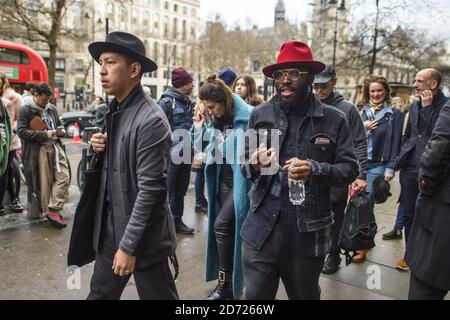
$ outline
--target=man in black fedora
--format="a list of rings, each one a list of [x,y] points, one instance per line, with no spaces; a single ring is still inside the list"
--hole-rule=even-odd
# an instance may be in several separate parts
[[[107,94],[115,96],[106,115],[105,132],[94,135],[91,140],[92,150],[103,159],[101,177],[94,223],[93,246],[96,253],[96,262],[88,299],[118,300],[133,273],[139,297],[148,300],[162,300],[179,299],[169,264],[169,258],[176,265],[175,251],[176,241],[174,221],[167,203],[166,178],[168,158],[171,145],[170,127],[166,117],[160,107],[146,95],[140,82],[143,74],[157,70],[156,64],[145,56],[145,47],[141,40],[133,35],[122,32],[115,32],[108,35],[105,42],[90,43],[89,50],[93,58],[99,63],[102,86]]]
[[[275,298],[281,277],[290,300],[319,300],[321,294],[319,278],[324,265],[325,257],[330,249],[330,228],[334,221],[330,200],[330,186],[347,186],[355,180],[358,174],[358,166],[353,151],[351,132],[345,114],[335,108],[321,103],[313,94],[313,86],[314,76],[321,73],[325,68],[324,64],[314,60],[311,50],[306,44],[296,41],[291,41],[283,44],[276,63],[263,69],[265,75],[274,79],[278,94],[268,103],[262,105],[252,111],[249,121],[249,129],[254,129],[258,135],[258,150],[248,150],[247,158],[251,155],[251,159],[242,166],[243,174],[255,183],[250,192],[250,209],[240,233],[243,240],[242,254],[246,299],[253,300],[271,300]],[[298,184],[302,181],[305,188],[303,204],[291,199],[288,181],[292,184]],[[273,144],[262,143],[270,133],[270,138],[279,136],[279,151]],[[270,175],[266,167],[284,168],[277,173]]]

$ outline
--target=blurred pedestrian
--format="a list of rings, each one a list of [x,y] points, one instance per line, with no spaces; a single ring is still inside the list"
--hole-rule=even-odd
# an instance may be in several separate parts
[[[218,75],[218,78],[224,81],[224,82],[231,91],[233,92],[232,89],[234,83],[237,77],[237,73],[231,68],[230,67],[226,67],[220,71]]]
[[[338,80],[335,67],[332,65],[327,65],[325,70],[314,78],[314,88],[316,95],[322,103],[335,107],[340,110],[346,115],[351,131],[354,152],[359,166],[359,176],[353,183],[354,188],[359,191],[366,191],[367,187],[367,140],[363,122],[357,109],[353,104],[348,101],[335,89]],[[332,274],[338,271],[341,262],[340,253],[340,249],[338,245],[339,235],[341,230],[348,199],[348,186],[339,187],[331,187],[331,204],[335,222],[331,228],[331,236],[332,244],[322,272],[325,274]]]
[[[96,103],[96,109],[95,116],[96,126],[99,127],[102,132],[105,126],[106,113],[108,112],[108,107],[103,98],[101,97],[97,96],[95,101]]]
[[[238,76],[234,83],[232,88],[232,92],[233,92],[239,96],[248,104],[252,106],[257,106],[263,103],[263,101],[258,95],[256,85],[254,78],[249,75],[245,74]]]
[[[190,73],[184,68],[177,68],[172,71],[172,87],[168,88],[162,95],[158,103],[168,118],[171,128],[173,134],[178,130],[184,130],[188,132],[192,129],[195,104],[191,97],[194,87],[193,79]],[[173,157],[183,157],[183,149],[187,141],[180,140],[177,134],[175,138],[172,142],[172,147],[167,179],[170,208],[174,217],[176,230],[178,233],[186,235],[194,235],[194,229],[187,226],[183,221],[184,209],[184,201],[189,186],[191,167],[191,159],[187,162],[177,163]]]
[[[400,170],[400,181],[401,185],[400,206],[404,212],[405,241],[408,242],[412,225],[414,220],[416,201],[419,194],[418,181],[420,160],[437,122],[441,110],[448,100],[443,93],[441,89],[442,76],[438,70],[429,68],[420,71],[415,78],[415,87],[416,95],[418,99],[411,105],[406,129],[403,140],[403,144],[395,167]],[[400,259],[396,265],[397,269],[405,271],[409,269],[404,259]],[[397,228],[394,232],[401,233]]]
[[[450,221],[449,217],[450,207],[450,104],[448,100],[446,105],[442,108],[435,128],[421,159],[419,178],[420,193],[416,206],[416,214],[406,249],[406,261],[411,270],[411,276],[409,294],[409,300],[443,300],[450,290],[450,232]],[[423,99],[425,104],[427,99]]]
[[[12,89],[4,73],[0,73],[0,96],[3,100],[9,115],[11,127],[11,141],[8,159],[8,165],[5,174],[0,179],[0,214],[4,213],[5,210],[2,201],[4,198],[5,192],[8,191],[10,199],[9,207],[12,213],[19,213],[24,210],[19,198],[21,181],[20,178],[20,172],[18,154],[18,150],[21,146],[20,140],[17,134],[17,122],[20,109],[24,103],[22,97]]]
[[[19,137],[23,140],[23,148],[22,152],[24,169],[28,188],[28,201],[30,205],[36,199],[41,205],[41,212],[45,213],[47,218],[52,225],[57,228],[63,228],[68,226],[62,216],[62,211],[68,196],[69,182],[69,170],[67,158],[61,139],[65,134],[64,130],[61,130],[62,124],[58,113],[56,107],[49,102],[54,93],[47,83],[41,83],[36,86],[36,93],[32,103],[28,103],[23,106],[20,111],[17,128]]]
[[[391,92],[391,88],[386,78],[381,76],[371,75],[364,81],[362,101],[364,106],[362,110],[362,118],[366,129],[368,145],[368,174],[367,179],[369,195],[374,200],[374,193],[373,182],[378,176],[383,176],[385,181],[389,182],[393,180],[395,176],[395,165],[400,149],[403,125],[403,118],[402,113],[392,107]],[[365,262],[367,251],[361,251],[352,259],[356,263]]]

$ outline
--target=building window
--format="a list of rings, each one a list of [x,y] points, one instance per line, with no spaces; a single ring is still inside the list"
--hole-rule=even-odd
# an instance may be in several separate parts
[[[136,9],[132,9],[131,14],[131,25],[132,31],[137,32],[139,30],[139,26],[138,17],[139,15],[137,10]]]
[[[169,10],[169,3],[170,2],[166,1],[164,3],[164,8],[165,10]]]
[[[159,58],[159,43],[157,42],[154,43],[153,57],[155,62],[158,62]]]
[[[182,25],[182,39],[184,42],[187,38],[187,21],[185,20],[183,20]]]
[[[75,71],[78,72],[84,72],[84,61],[81,59],[76,59],[75,62]]]
[[[169,52],[168,44],[164,44],[163,49],[163,64],[167,65],[168,64],[168,60]]]
[[[196,25],[197,24],[193,23],[191,25],[191,36],[194,40],[196,37]]]
[[[178,11],[178,4],[174,4],[174,12],[177,13]]]
[[[164,19],[164,37],[167,38],[169,37],[169,23],[170,21],[168,16],[165,16]]]
[[[122,7],[120,9],[120,23],[119,25],[121,30],[123,31],[127,31],[128,13],[126,8]]]
[[[179,19],[175,18],[173,20],[173,38],[176,39],[177,39],[178,35],[178,20]]]
[[[65,59],[56,59],[56,63],[55,67],[56,71],[65,71]]]
[[[194,19],[195,18],[197,14],[196,9],[192,9],[191,11],[191,15]]]
[[[106,7],[106,10],[108,17],[113,17],[114,15],[114,5],[112,3],[108,3]]]
[[[148,27],[150,25],[149,21],[150,19],[150,15],[148,11],[144,11],[142,20],[142,24],[144,27]]]
[[[146,85],[146,88],[147,86],[150,90],[150,94],[152,98],[158,97],[157,96],[157,87],[153,85]]]
[[[55,76],[55,86],[60,89],[61,92],[64,91],[64,76]]]
[[[153,5],[154,7],[159,9],[161,5],[161,1],[159,0],[153,0]]]
[[[166,70],[164,72],[163,78],[166,79],[170,79],[170,71]]]
[[[157,32],[159,29],[159,14],[154,14],[153,18],[154,22],[154,28]]]
[[[189,14],[188,13],[188,8],[185,6],[183,6],[182,10],[182,14],[185,15]]]

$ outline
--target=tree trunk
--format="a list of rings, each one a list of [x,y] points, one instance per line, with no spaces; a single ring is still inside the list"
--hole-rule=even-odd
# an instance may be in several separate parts
[[[379,29],[378,31],[379,25],[379,17],[380,11],[379,4],[379,0],[376,0],[376,10],[377,8],[375,25],[374,36],[374,42],[372,52],[372,56],[369,71],[370,74],[373,74],[375,69],[377,57],[378,48],[377,47],[378,35]]]
[[[55,3],[56,6],[53,19],[48,41],[49,51],[48,73],[49,79],[49,83],[50,87],[55,88],[55,81],[56,65],[58,42],[58,36],[61,32],[62,18],[62,12],[66,5],[66,0],[57,0]]]

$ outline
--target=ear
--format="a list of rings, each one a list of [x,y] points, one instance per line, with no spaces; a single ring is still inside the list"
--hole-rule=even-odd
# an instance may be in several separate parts
[[[438,89],[438,84],[437,80],[432,80],[431,83],[431,90],[435,90]]]
[[[142,67],[140,63],[138,62],[133,62],[131,66],[131,77],[133,78],[140,77],[141,75]]]
[[[334,77],[332,80],[333,87],[335,87],[337,83],[337,79],[338,81],[337,77]]]

